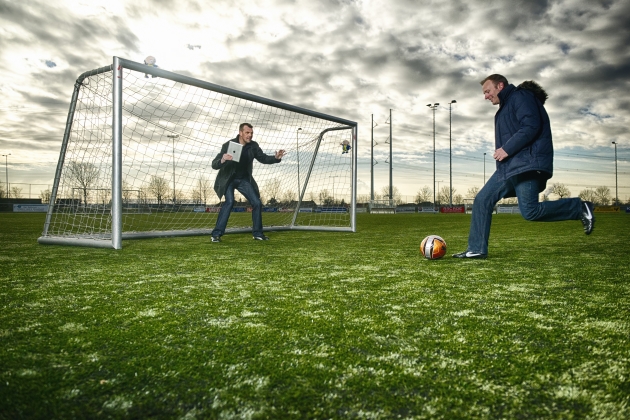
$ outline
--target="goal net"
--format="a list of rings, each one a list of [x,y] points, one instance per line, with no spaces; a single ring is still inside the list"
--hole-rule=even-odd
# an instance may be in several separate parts
[[[260,189],[265,230],[319,230],[356,231],[356,143],[357,123],[242,92],[116,57],[112,65],[84,73],[76,81],[69,111],[48,211],[40,243],[122,248],[122,239],[209,234],[214,227],[222,203],[213,188],[217,172],[210,165],[223,143],[237,136],[240,123],[247,122],[254,126],[254,138],[266,154],[273,155],[279,148],[287,151],[281,163],[266,165],[254,161],[253,176]],[[236,202],[226,232],[250,232],[252,225],[250,204],[235,191]]]

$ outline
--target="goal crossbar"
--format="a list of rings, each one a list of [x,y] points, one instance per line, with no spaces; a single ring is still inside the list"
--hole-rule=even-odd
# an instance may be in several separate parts
[[[148,74],[203,89],[212,91],[274,107],[334,122],[347,125],[351,127],[356,127],[357,123],[353,121],[326,114],[267,98],[255,95],[187,76],[165,70],[155,67],[150,67],[143,64],[122,58],[114,57],[114,61],[118,60],[118,65],[116,63],[93,70],[82,73],[77,79],[75,86],[75,90],[87,77],[109,72],[116,68],[120,71],[127,69]]]

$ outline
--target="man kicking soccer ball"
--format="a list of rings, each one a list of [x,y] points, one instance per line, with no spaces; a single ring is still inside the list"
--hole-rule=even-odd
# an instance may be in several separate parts
[[[553,176],[553,145],[549,117],[543,105],[549,95],[534,81],[527,81],[516,87],[508,82],[504,76],[495,73],[484,79],[481,83],[485,99],[500,107],[495,115],[495,151],[493,156],[496,161],[496,170],[476,196],[473,204],[471,224],[467,250],[452,256],[463,259],[486,259],[488,252],[488,243],[493,210],[496,203],[503,198],[516,196],[521,214],[527,221],[542,221],[581,220],[586,234],[591,234],[594,226],[593,203],[576,198],[569,198],[552,201],[539,202],[539,193],[545,190],[547,180]]]
[[[257,142],[253,141],[253,126],[247,122],[239,125],[239,133],[236,138],[224,143],[221,150],[212,162],[212,168],[219,171],[214,184],[214,189],[220,199],[225,195],[225,201],[219,213],[215,227],[211,234],[212,242],[220,242],[225,231],[234,202],[234,189],[238,190],[248,200],[252,207],[253,236],[254,240],[268,240],[269,238],[263,234],[262,211],[259,189],[252,175],[254,158],[264,164],[270,164],[279,163],[285,154],[285,150],[277,150],[274,157],[264,153]],[[227,153],[230,142],[239,142],[243,147],[239,161],[235,163],[231,154]]]

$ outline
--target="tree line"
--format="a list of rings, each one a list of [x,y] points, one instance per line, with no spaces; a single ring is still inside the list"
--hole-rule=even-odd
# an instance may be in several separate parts
[[[149,181],[141,187],[136,187],[123,181],[122,199],[126,203],[136,202],[144,205],[154,200],[159,205],[189,202],[196,204],[205,204],[218,199],[208,178],[200,176],[189,191],[173,188],[171,182],[163,177],[152,175]],[[70,161],[65,169],[73,189],[72,197],[63,198],[74,198],[75,189],[84,204],[91,202],[107,205],[111,199],[111,187],[99,188],[97,186],[101,172],[97,166],[89,162]],[[261,189],[261,201],[269,205],[288,204],[297,200],[297,191],[283,189],[282,182],[278,177],[265,182]],[[479,187],[469,188],[465,195],[457,192],[455,188],[451,191],[449,186],[443,186],[436,194],[436,204],[449,204],[452,193],[453,204],[462,205],[465,199],[474,199],[479,191]],[[617,204],[609,188],[604,185],[593,189],[583,189],[577,196],[583,200],[592,202],[598,205],[606,205]],[[316,193],[310,192],[303,200],[317,202],[325,206],[345,204],[344,199],[337,197],[327,189],[323,189]],[[541,194],[541,200],[571,197],[571,192],[565,184],[555,182]],[[414,204],[433,203],[433,190],[425,185],[418,190],[414,199]],[[21,198],[21,188],[13,187],[8,195],[4,184],[0,184],[0,198],[12,197]],[[374,195],[376,199],[390,199],[389,186],[384,186],[379,194]],[[393,199],[396,204],[403,204],[402,195],[398,188],[393,186]],[[50,202],[50,189],[39,193],[43,202]],[[370,195],[359,195],[356,201],[368,203],[370,199]],[[516,198],[503,199],[499,204],[517,204]],[[242,199],[236,192],[237,198]]]
[[[615,199],[612,194],[610,188],[604,186],[600,186],[596,188],[589,188],[581,190],[577,197],[585,201],[590,201],[597,205],[619,205],[623,203],[615,203]],[[542,193],[540,195],[540,201],[547,201],[553,199],[559,199],[571,197],[571,192],[565,184],[559,183],[554,183]],[[465,195],[459,194],[454,187],[452,191],[452,199],[454,205],[463,205],[466,199],[471,200],[475,198],[481,188],[478,187],[470,187]],[[425,185],[418,190],[414,199],[414,204],[433,204],[433,191],[430,187]],[[436,204],[443,205],[450,204],[451,190],[449,186],[444,186],[437,191],[436,198]],[[405,204],[403,197],[398,188],[394,185],[393,190],[393,199],[396,205]],[[375,199],[380,200],[389,199],[390,195],[389,190],[389,186],[384,186],[379,193],[375,194]],[[517,200],[515,197],[501,200],[498,204],[517,204]],[[363,194],[358,197],[358,202],[370,202],[370,196]],[[630,205],[630,199],[625,204]]]
[[[124,204],[136,203],[142,205],[153,203],[159,205],[189,203],[203,205],[213,202],[219,202],[210,179],[202,175],[194,181],[193,187],[187,190],[175,188],[170,180],[153,174],[144,185],[138,187],[123,180],[122,185],[122,199]],[[106,205],[111,201],[111,188],[101,188],[100,169],[92,163],[71,161],[66,167],[66,172],[72,192],[69,197],[57,197],[59,198],[80,200],[85,204],[91,203]],[[298,191],[294,190],[283,189],[282,179],[277,178],[266,180],[260,189],[261,201],[267,205],[275,206],[297,202]],[[304,199],[326,206],[346,204],[344,200],[334,196],[328,189],[323,189],[316,193],[309,192]],[[243,197],[235,190],[236,201],[245,201]],[[50,191],[46,191],[48,202],[50,199]]]

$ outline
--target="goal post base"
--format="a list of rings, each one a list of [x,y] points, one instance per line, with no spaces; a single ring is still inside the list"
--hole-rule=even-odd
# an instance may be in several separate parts
[[[201,236],[208,236],[212,234],[213,229],[190,229],[188,230],[155,231],[143,232],[125,232],[122,236],[123,240],[136,239],[142,239],[172,237]],[[294,231],[317,231],[340,232],[353,232],[357,231],[349,227],[303,226],[269,226],[263,228],[263,232]],[[253,228],[228,228],[225,232],[226,235],[231,234],[236,234],[251,233]]]
[[[116,249],[113,244],[111,238],[95,239],[97,238],[74,238],[52,237],[38,237],[38,244],[47,245],[76,246],[97,248]]]
[[[112,243],[111,236],[105,236],[101,238],[90,237],[80,238],[46,237],[42,236],[37,239],[39,244],[46,245],[76,246],[97,248],[116,249]],[[174,237],[203,236],[210,236],[213,229],[196,229],[196,230],[135,232],[125,232],[122,236],[122,240],[147,239]],[[263,232],[298,231],[346,232],[354,233],[356,230],[349,227],[301,226],[285,227],[281,226],[273,227],[264,227]],[[252,233],[252,228],[233,228],[226,230],[225,234],[235,234]]]

